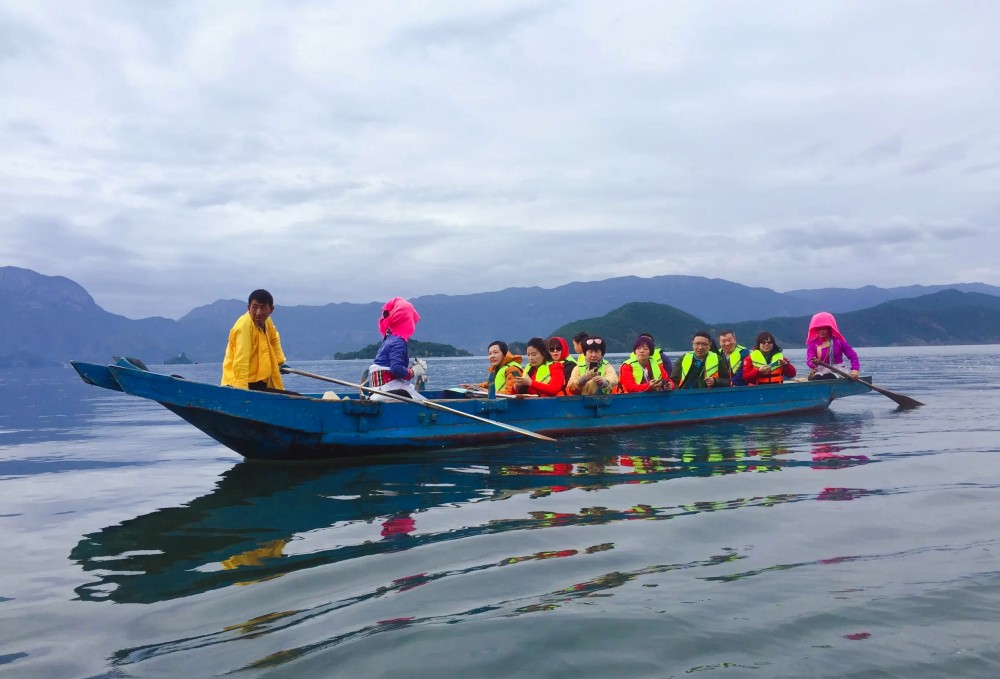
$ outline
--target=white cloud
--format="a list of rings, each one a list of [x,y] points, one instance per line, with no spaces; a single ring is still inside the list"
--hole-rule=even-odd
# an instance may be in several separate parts
[[[979,281],[1000,284],[991,256],[997,245],[995,188],[1000,180],[1000,64],[992,57],[1000,31],[1000,6],[992,3],[598,2],[357,3],[145,2],[5,2],[0,14],[0,262],[78,280],[106,309],[130,316],[181,315],[193,307],[266,285],[286,305],[462,293],[629,275],[692,274],[779,289]]]

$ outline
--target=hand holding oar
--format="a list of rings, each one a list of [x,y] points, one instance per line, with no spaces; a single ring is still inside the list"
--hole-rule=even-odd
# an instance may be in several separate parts
[[[545,441],[554,442],[553,438],[524,429],[467,413],[428,400],[416,400],[378,389],[334,378],[297,370],[285,367],[283,372],[294,374],[358,389],[362,391],[374,394],[378,394],[391,399],[430,409],[446,412],[502,428],[517,433]]]
[[[923,403],[904,395],[896,393],[874,385],[870,382],[853,377],[847,372],[837,367],[823,361],[817,358],[813,361],[819,365],[823,366],[835,373],[843,377],[850,379],[855,379],[867,385],[871,389],[888,397],[898,404],[901,408],[913,408],[924,405]]]

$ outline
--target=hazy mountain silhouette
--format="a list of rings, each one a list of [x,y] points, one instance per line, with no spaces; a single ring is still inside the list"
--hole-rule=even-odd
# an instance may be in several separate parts
[[[866,288],[856,291],[833,289],[779,293],[766,288],[752,288],[725,280],[686,276],[662,276],[645,279],[630,276],[595,282],[573,283],[552,289],[518,288],[466,295],[433,295],[411,299],[422,315],[415,339],[448,344],[482,355],[491,339],[524,340],[562,326],[582,327],[624,306],[639,303],[612,322],[622,324],[621,341],[631,346],[633,329],[652,331],[659,341],[674,343],[689,335],[690,318],[715,326],[739,326],[742,342],[763,325],[776,334],[785,322],[797,345],[805,332],[797,329],[814,311],[825,310],[840,314],[856,310],[863,301],[888,297],[913,298],[921,292],[968,289],[989,294],[938,298],[926,303],[962,309],[949,315],[946,309],[928,309],[917,299],[915,308],[895,307],[880,312],[884,328],[852,332],[851,341],[860,344],[990,343],[991,301],[1000,297],[1000,288],[977,283],[948,286],[912,286],[896,289]],[[11,323],[0,344],[0,365],[40,363],[72,360],[108,361],[112,355],[134,355],[154,364],[181,353],[198,362],[222,362],[229,327],[246,308],[245,300],[221,300],[195,308],[179,320],[156,317],[134,320],[104,311],[83,287],[63,276],[48,276],[18,267],[0,267],[0,287]],[[364,304],[334,303],[321,306],[282,306],[280,291],[272,290],[278,303],[273,317],[281,333],[289,360],[332,358],[335,352],[352,352],[379,340],[377,322],[382,301]],[[924,325],[903,324],[907,315],[926,318]],[[672,311],[656,310],[641,303],[673,307]],[[759,321],[760,309],[776,320]],[[624,324],[639,309],[647,318],[635,318]]]

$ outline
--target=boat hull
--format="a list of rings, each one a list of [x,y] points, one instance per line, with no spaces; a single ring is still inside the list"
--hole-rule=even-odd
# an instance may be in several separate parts
[[[73,362],[85,382],[156,401],[219,442],[247,458],[272,460],[346,457],[411,449],[484,445],[520,439],[527,441],[521,434],[458,414],[427,409],[415,403],[369,401],[361,399],[324,400],[315,396],[292,396],[224,387],[146,371],[127,364],[104,366]],[[556,437],[789,414],[824,410],[837,398],[870,391],[863,383],[841,379],[748,387],[551,398],[499,399],[450,399],[438,401],[459,412]]]

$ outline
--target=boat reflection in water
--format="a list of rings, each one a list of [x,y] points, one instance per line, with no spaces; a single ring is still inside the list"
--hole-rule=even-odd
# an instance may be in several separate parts
[[[818,499],[815,495],[736,498],[669,506],[582,507],[569,513],[549,506],[558,493],[578,489],[595,491],[631,483],[664,483],[677,478],[772,472],[795,466],[814,467],[826,463],[810,456],[810,423],[777,419],[761,423],[716,425],[677,432],[669,438],[655,432],[589,438],[572,449],[507,446],[365,459],[364,465],[326,464],[285,465],[241,463],[226,472],[211,492],[184,505],[151,512],[84,536],[69,556],[96,579],[75,588],[78,599],[122,603],[154,603],[231,586],[252,584],[305,569],[424,545],[501,532],[645,519],[664,519],[690,513]],[[458,508],[478,502],[495,502],[488,512],[457,512],[460,527],[431,522],[430,528],[421,530],[421,513],[440,507]],[[837,467],[868,463],[865,456],[829,458]],[[517,497],[541,499],[538,510],[526,511],[522,502],[502,503]],[[559,554],[511,554],[509,559],[550,558]],[[798,442],[790,454],[786,440]],[[296,540],[305,540],[308,548],[297,547]]]

